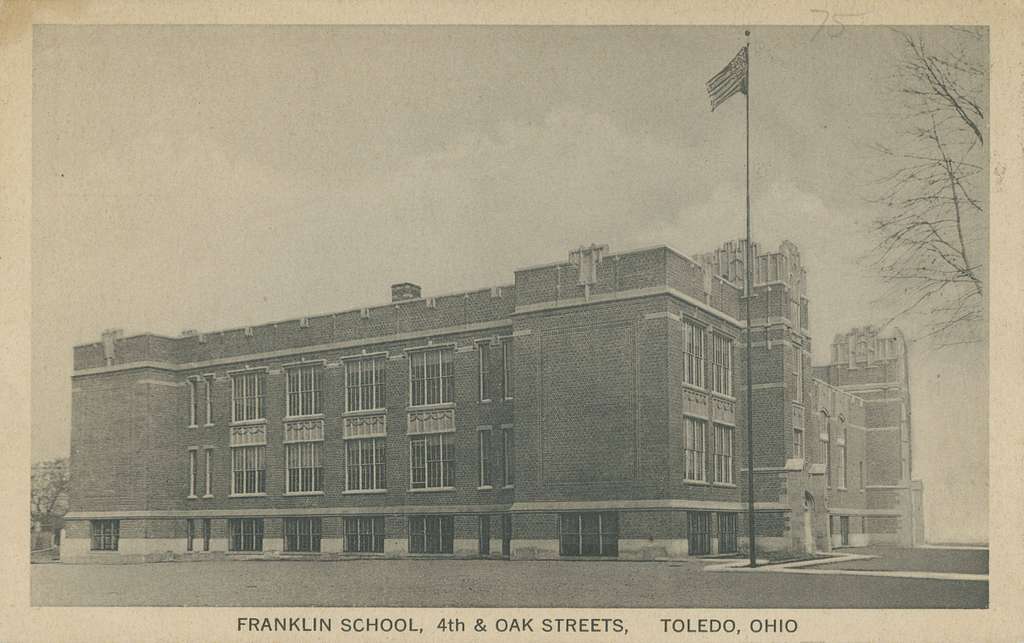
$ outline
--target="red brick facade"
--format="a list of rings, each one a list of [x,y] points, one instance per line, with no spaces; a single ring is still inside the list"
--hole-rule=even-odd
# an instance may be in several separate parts
[[[414,284],[398,284],[388,305],[254,327],[176,337],[104,335],[103,342],[75,348],[72,423],[73,484],[64,551],[67,560],[120,560],[285,554],[299,528],[293,519],[315,519],[321,556],[374,555],[352,551],[360,524],[377,554],[546,558],[573,555],[667,558],[728,550],[745,542],[746,450],[741,244],[729,244],[695,262],[664,246],[609,256],[599,247],[582,248],[568,261],[516,271],[514,285],[438,297],[422,296]],[[870,517],[885,534],[893,513],[876,481],[894,479],[892,446],[865,429],[870,421],[889,422],[888,401],[870,403],[812,378],[803,269],[796,248],[787,242],[778,253],[759,254],[752,303],[755,466],[760,547],[804,548],[808,534],[818,549],[829,549],[829,516],[852,516],[849,532],[871,531]],[[346,410],[346,364],[364,355],[382,355],[383,405],[368,412]],[[369,429],[385,454],[384,489],[349,489],[350,454],[347,444]],[[319,460],[317,489],[299,494],[287,491],[286,450],[291,439],[314,440]],[[452,391],[452,398],[417,405],[411,379],[414,357],[441,348],[451,361],[437,368],[439,391]],[[232,494],[233,453],[245,440],[257,440],[265,469],[260,493]],[[321,407],[299,418],[287,416],[288,381],[298,371],[316,373]],[[263,418],[233,421],[234,379],[261,372]],[[832,471],[840,448],[846,449],[847,488],[829,484],[818,453],[822,409],[831,417]],[[686,383],[684,325],[704,330],[702,383]],[[718,393],[711,391],[713,348],[732,344],[728,382],[719,370]],[[804,458],[794,453],[794,404],[804,409]],[[238,546],[252,524],[247,518],[261,519],[262,546]],[[117,551],[96,551],[105,541],[89,537],[117,527]],[[685,425],[704,427],[703,449],[684,438]],[[444,484],[422,481],[448,469],[452,478]],[[482,480],[482,459],[490,465],[490,480]],[[860,486],[861,461],[870,484]]]

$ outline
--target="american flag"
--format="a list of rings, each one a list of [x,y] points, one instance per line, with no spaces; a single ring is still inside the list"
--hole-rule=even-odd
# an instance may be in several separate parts
[[[727,66],[707,82],[707,88],[711,101],[711,107],[712,111],[738,91],[747,94],[747,77],[748,69],[747,48],[743,47]]]

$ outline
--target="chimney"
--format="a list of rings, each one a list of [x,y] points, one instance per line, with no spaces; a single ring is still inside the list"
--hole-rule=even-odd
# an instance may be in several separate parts
[[[421,287],[415,284],[406,282],[404,283],[395,284],[391,285],[392,302],[398,302],[412,300],[421,298]]]

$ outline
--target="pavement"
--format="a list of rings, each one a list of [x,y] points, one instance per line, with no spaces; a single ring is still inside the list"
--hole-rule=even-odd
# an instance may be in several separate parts
[[[809,574],[760,572],[744,573],[716,573],[706,569],[713,561],[651,562],[629,561],[516,561],[395,559],[391,560],[299,561],[217,561],[115,565],[32,565],[31,584],[32,605],[127,606],[534,607],[583,607],[664,608],[687,607],[740,608],[982,608],[988,606],[988,582],[836,573]],[[892,549],[878,552],[880,558],[836,564],[881,564],[976,571],[979,560],[917,551]]]

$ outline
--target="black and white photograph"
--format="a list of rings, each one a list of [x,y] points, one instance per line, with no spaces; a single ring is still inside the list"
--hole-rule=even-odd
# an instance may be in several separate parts
[[[724,24],[38,24],[31,25],[30,426],[31,471],[27,599],[31,608],[233,608],[209,636],[434,639],[565,637],[620,641],[640,634],[783,640],[854,635],[799,627],[802,610],[928,610],[936,616],[989,610],[990,535],[1021,530],[990,507],[990,472],[991,204],[993,144],[991,24],[881,24],[833,10],[809,11],[806,25]]]

